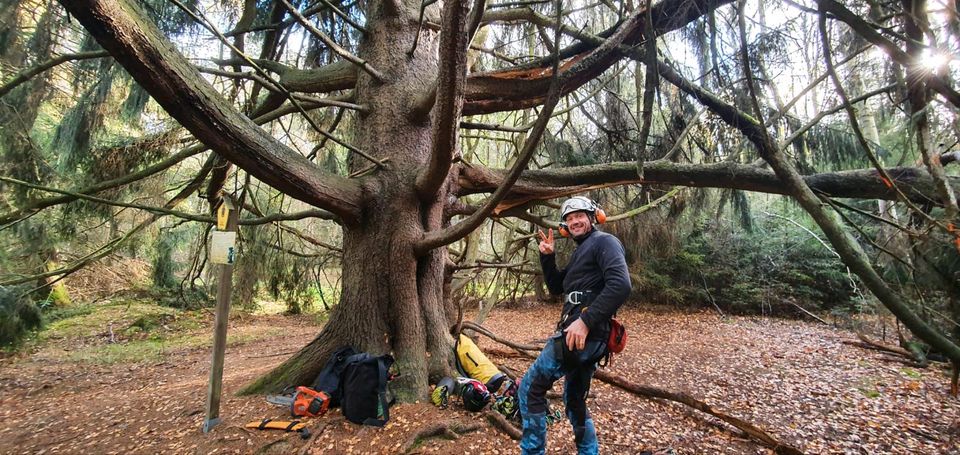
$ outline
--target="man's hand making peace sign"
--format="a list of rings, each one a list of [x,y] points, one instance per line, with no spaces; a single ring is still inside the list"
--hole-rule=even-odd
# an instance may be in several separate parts
[[[554,239],[553,232],[552,228],[548,230],[548,235],[544,234],[542,230],[538,230],[538,233],[541,240],[539,244],[539,251],[543,254],[547,255],[554,254]]]

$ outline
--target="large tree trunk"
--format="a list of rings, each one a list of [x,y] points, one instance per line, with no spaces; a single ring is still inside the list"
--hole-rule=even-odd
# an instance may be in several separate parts
[[[412,120],[408,111],[411,100],[429,88],[437,74],[435,33],[424,32],[414,56],[396,50],[410,48],[417,28],[408,18],[385,16],[382,7],[373,6],[366,27],[370,32],[360,48],[360,56],[375,67],[393,69],[382,85],[362,72],[357,87],[357,101],[370,107],[369,114],[359,119],[356,141],[358,147],[381,159],[389,158],[389,165],[364,180],[365,193],[378,195],[366,201],[361,222],[343,226],[342,296],[325,327],[313,341],[278,367],[246,388],[245,392],[269,391],[311,382],[334,350],[345,345],[376,354],[392,352],[396,359],[395,370],[401,374],[392,388],[400,400],[423,399],[428,389],[428,377],[444,375],[450,372],[452,338],[448,333],[449,322],[444,308],[443,281],[446,249],[440,248],[418,258],[412,247],[425,231],[440,229],[443,217],[443,197],[423,203],[417,196],[414,183],[418,172],[429,160],[431,148],[431,123]],[[352,171],[364,168],[369,164],[354,157]],[[448,186],[444,185],[439,193],[446,194]]]

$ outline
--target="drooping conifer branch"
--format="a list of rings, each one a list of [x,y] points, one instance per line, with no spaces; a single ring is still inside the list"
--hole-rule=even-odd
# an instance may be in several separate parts
[[[18,73],[12,78],[0,87],[0,98],[9,92],[21,84],[29,80],[33,77],[47,70],[66,62],[108,57],[110,53],[102,50],[100,51],[95,51],[67,54],[63,54],[26,69]]]
[[[355,222],[359,219],[362,196],[359,186],[348,179],[324,172],[298,153],[288,148],[240,113],[198,74],[194,68],[161,34],[137,5],[125,0],[62,1],[63,6],[109,51],[154,98],[169,113],[205,144],[262,181],[295,198],[335,213],[347,222]]]

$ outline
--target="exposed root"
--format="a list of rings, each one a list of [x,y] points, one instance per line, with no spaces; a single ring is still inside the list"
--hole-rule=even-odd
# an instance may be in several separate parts
[[[520,440],[522,436],[522,431],[515,426],[502,415],[493,411],[486,411],[485,416],[492,425],[505,433],[514,440]]]
[[[473,423],[469,424],[464,424],[457,422],[452,422],[446,421],[433,424],[423,428],[411,435],[401,448],[402,453],[408,453],[421,441],[427,438],[440,436],[450,440],[456,440],[463,434],[479,430],[482,425]]]

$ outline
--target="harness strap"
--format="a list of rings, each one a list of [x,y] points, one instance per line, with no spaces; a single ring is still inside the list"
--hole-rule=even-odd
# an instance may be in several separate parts
[[[564,300],[564,307],[569,307],[566,311],[562,313],[556,327],[557,332],[558,331],[562,330],[564,325],[575,313],[584,311],[595,300],[595,293],[590,290],[585,291],[574,291],[563,294]]]

